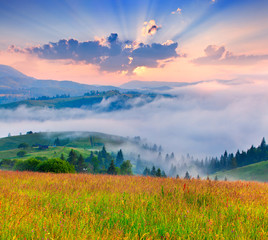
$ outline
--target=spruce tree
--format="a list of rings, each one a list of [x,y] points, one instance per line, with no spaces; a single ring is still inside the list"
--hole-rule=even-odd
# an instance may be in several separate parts
[[[77,161],[76,170],[78,172],[83,172],[85,167],[86,167],[85,162],[85,161],[82,155],[80,153],[80,155]]]
[[[165,172],[166,171],[162,170],[161,175],[162,177],[166,178],[167,177]]]
[[[154,165],[151,170],[151,176],[156,176],[156,170]]]
[[[121,149],[120,149],[117,155],[116,160],[116,166],[119,167],[121,166],[124,160],[123,153]]]
[[[65,158],[63,154],[62,153],[60,159],[63,160],[65,160]]]
[[[137,173],[141,173],[142,171],[142,162],[139,154],[137,159],[136,166],[136,171]]]
[[[156,172],[156,177],[161,177],[161,171],[159,167]]]
[[[58,137],[57,137],[54,142],[55,147],[56,146],[60,146],[60,141]]]
[[[184,179],[188,179],[189,180],[190,179],[190,175],[188,171],[187,170],[184,178]]]
[[[266,147],[266,142],[264,137],[263,137],[260,147],[262,148],[260,149],[265,149]]]
[[[101,151],[101,154],[103,158],[106,158],[107,152],[105,146],[106,145],[104,145]]]
[[[76,152],[72,149],[69,154],[67,161],[71,164],[75,166],[77,161],[77,156]]]
[[[114,162],[114,160],[112,160],[110,165],[107,171],[108,174],[112,175],[116,175],[117,173],[116,168]]]
[[[146,167],[143,172],[144,177],[145,176],[149,176],[151,174],[150,169]]]

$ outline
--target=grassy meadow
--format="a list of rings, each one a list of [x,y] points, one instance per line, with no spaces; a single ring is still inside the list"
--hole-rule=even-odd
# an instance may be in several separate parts
[[[268,187],[267,183],[247,182],[231,182],[203,180],[187,180],[167,178],[74,174],[57,174],[25,172],[0,171],[0,239],[7,239],[268,239]]]
[[[226,177],[230,180],[236,180],[241,179],[239,180],[253,181],[268,182],[268,161],[265,161],[261,162],[238,168],[226,171],[217,172],[210,177],[213,178],[213,180],[216,175],[219,179],[223,179]]]

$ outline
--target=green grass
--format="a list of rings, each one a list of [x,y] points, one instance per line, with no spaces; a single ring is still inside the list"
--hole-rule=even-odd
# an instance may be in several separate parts
[[[268,161],[264,161],[264,162],[257,163],[242,167],[227,171],[218,172],[212,175],[213,179],[214,178],[216,174],[218,178],[223,179],[224,179],[226,176],[228,180],[238,180],[257,181],[268,182]]]
[[[33,157],[60,158],[62,153],[66,160],[72,148],[73,149],[76,150],[86,158],[90,156],[90,151],[97,151],[101,149],[103,145],[120,149],[119,146],[127,141],[127,139],[121,137],[99,133],[91,132],[51,132],[49,133],[36,133],[17,136],[13,136],[0,139],[0,159],[19,159],[24,160]],[[21,158],[17,157],[17,153],[23,149],[18,149],[18,145],[22,143],[27,143],[30,147],[24,150],[27,152],[25,156]],[[48,149],[40,150],[36,147],[31,146],[35,144],[48,145],[49,147]],[[60,139],[61,146],[53,146],[54,142],[57,137]]]
[[[101,133],[91,132],[46,132],[40,133],[29,134],[17,136],[13,136],[0,139],[0,151],[16,149],[20,143],[26,143],[30,146],[35,144],[48,145],[52,146],[57,136],[60,140],[61,145],[69,147],[78,148],[94,148],[98,149],[105,145],[110,145],[117,146],[123,144],[128,140],[125,138]],[[91,145],[90,138],[93,138],[93,145]],[[0,154],[0,160],[2,155],[1,156],[1,151]]]
[[[0,139],[0,150],[2,151],[7,150],[16,149],[20,143],[27,143],[31,146],[34,144],[39,143],[37,144],[47,145],[51,143],[52,144],[54,140],[52,141],[48,138],[47,138],[45,134],[39,133],[34,133],[36,134],[32,134],[17,136],[15,136],[3,138]]]
[[[63,147],[49,147],[48,149],[44,150],[39,150],[36,148],[26,149],[27,154],[23,157],[21,158],[17,157],[17,152],[22,151],[19,149],[15,149],[3,151],[0,152],[0,158],[3,159],[18,159],[25,160],[32,157],[39,157],[56,158],[60,158],[62,153],[66,159],[67,158],[69,153],[72,149],[76,150],[86,158],[90,156],[90,151],[94,151],[97,149],[89,149],[91,148],[85,149],[81,148]]]

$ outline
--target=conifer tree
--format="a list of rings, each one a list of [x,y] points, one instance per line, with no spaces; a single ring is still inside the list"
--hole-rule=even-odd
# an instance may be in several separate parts
[[[75,165],[76,165],[77,160],[77,156],[76,152],[72,149],[70,152],[67,160],[70,164]]]
[[[85,163],[85,161],[82,155],[80,153],[79,159],[78,157],[76,168],[77,172],[83,172],[86,166]]]
[[[146,167],[143,172],[143,175],[146,176],[152,175],[151,174],[150,169]]]
[[[57,137],[54,142],[55,147],[56,146],[60,146],[60,141],[58,137]]]
[[[189,181],[190,177],[189,172],[187,170],[184,178],[184,179],[188,179]]]
[[[141,173],[142,171],[142,162],[139,154],[137,159],[136,166],[136,171],[137,173]]]
[[[118,151],[118,153],[116,159],[116,166],[119,167],[121,166],[124,160],[123,153],[121,149]]]
[[[162,177],[166,178],[167,177],[165,172],[166,171],[162,170],[161,175]]]
[[[161,177],[161,171],[159,167],[156,172],[156,177]]]
[[[107,171],[108,174],[112,175],[116,175],[117,173],[116,168],[114,162],[114,160],[111,160],[111,163]]]
[[[151,170],[151,176],[156,176],[156,170],[154,165]]]
[[[63,160],[65,160],[65,158],[63,154],[62,153],[60,159]]]

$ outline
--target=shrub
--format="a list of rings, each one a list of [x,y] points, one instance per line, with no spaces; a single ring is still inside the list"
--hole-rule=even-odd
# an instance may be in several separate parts
[[[22,143],[18,145],[18,148],[21,149],[25,149],[29,148],[29,144],[25,143]]]
[[[21,152],[20,150],[17,154],[18,157],[24,157],[27,152],[23,150]]]
[[[41,162],[40,160],[33,158],[32,158],[25,160],[21,160],[17,161],[17,162],[14,167],[15,170],[24,171],[36,171],[37,169],[38,164],[42,163]]]
[[[2,159],[0,162],[0,167],[1,169],[12,170],[14,166],[18,161],[17,159]]]
[[[122,165],[120,167],[120,173],[123,175],[130,175],[134,174],[132,172],[132,165],[130,161],[128,159],[127,161],[123,161]]]
[[[37,171],[42,172],[46,172],[63,173],[74,173],[75,171],[74,166],[70,164],[66,161],[59,159],[48,159],[50,160],[46,160],[38,164],[37,169]]]

